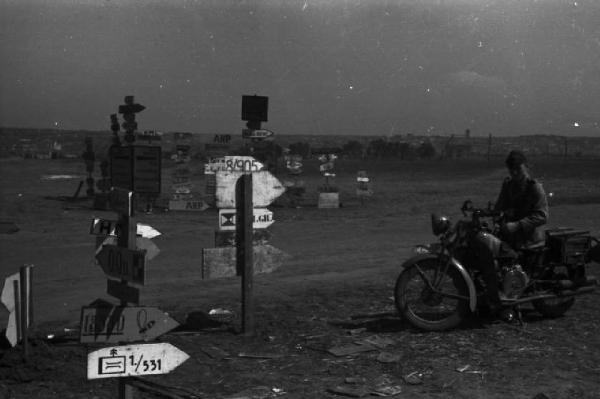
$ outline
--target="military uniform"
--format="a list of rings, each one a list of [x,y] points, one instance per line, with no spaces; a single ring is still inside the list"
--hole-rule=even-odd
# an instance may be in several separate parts
[[[515,249],[544,240],[544,233],[541,228],[547,221],[549,214],[549,209],[545,193],[541,184],[535,180],[528,177],[521,185],[509,177],[504,180],[501,190],[495,205],[495,210],[504,212],[506,216],[506,222],[516,222],[518,225],[517,231],[511,234],[504,233],[500,238],[507,242]]]

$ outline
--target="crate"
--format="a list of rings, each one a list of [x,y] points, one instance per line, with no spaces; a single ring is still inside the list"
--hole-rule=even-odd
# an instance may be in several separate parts
[[[548,248],[548,256],[550,261],[558,263],[571,264],[583,263],[586,252],[590,249],[592,239],[588,231],[580,230],[576,230],[568,228],[561,228],[546,231],[546,245]]]

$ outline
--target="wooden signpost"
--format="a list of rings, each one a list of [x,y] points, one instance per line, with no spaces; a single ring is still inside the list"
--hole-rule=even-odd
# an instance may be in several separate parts
[[[107,276],[107,294],[119,299],[119,306],[113,306],[104,302],[82,308],[80,343],[123,343],[152,340],[176,327],[178,323],[167,315],[156,308],[140,306],[140,289],[129,284],[145,285],[147,262],[159,253],[159,249],[150,239],[161,233],[149,226],[136,223],[134,216],[134,193],[156,194],[160,192],[160,147],[131,146],[124,147],[114,146],[111,152],[112,187],[110,197],[111,208],[118,213],[117,221],[94,218],[89,232],[97,236],[101,244],[96,253],[96,259]],[[168,373],[186,360],[190,356],[169,344],[141,344],[105,348],[89,353],[87,368],[88,379],[119,377]],[[118,399],[133,399],[133,387],[128,378],[119,378]],[[126,121],[128,130],[135,131],[135,121],[130,117]],[[119,111],[133,112],[128,108]],[[130,104],[132,97],[128,96]]]

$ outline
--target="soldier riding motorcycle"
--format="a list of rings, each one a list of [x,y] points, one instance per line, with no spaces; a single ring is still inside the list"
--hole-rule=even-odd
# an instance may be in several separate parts
[[[463,214],[472,213],[471,221],[461,221],[451,228],[448,219],[432,216],[434,234],[441,236],[441,249],[437,262],[448,263],[441,258],[448,255],[453,262],[461,261],[467,268],[466,274],[462,273],[469,290],[470,302],[476,300],[476,296],[472,294],[473,282],[480,283],[481,287],[478,291],[485,293],[486,304],[492,314],[500,313],[509,301],[514,307],[523,300],[515,304],[513,296],[516,291],[508,289],[507,281],[523,289],[520,295],[530,292],[531,262],[538,264],[549,261],[546,252],[558,251],[544,245],[544,235],[540,227],[546,223],[549,211],[545,194],[541,185],[530,177],[525,155],[519,151],[511,151],[505,161],[510,176],[504,181],[494,208],[489,205],[487,210],[473,208],[469,200],[464,203],[462,209]],[[396,288],[396,303],[401,313],[411,314],[405,308],[404,298],[408,275],[403,272],[400,276]],[[432,303],[442,298],[432,284],[438,281],[429,281],[421,267],[416,265],[416,259],[411,259],[406,264],[416,271],[436,299]],[[544,312],[550,314],[564,313],[572,303],[572,297],[561,305]],[[562,279],[563,273],[556,274],[553,266],[549,266],[549,270],[544,271],[542,279]],[[569,239],[568,237],[582,235],[572,231],[563,235],[570,244],[579,239]],[[547,308],[543,304],[547,298],[538,298],[534,304],[537,308]],[[482,217],[493,218],[492,228],[480,221]],[[557,240],[557,231],[547,239],[548,245]],[[592,237],[583,237],[583,245],[590,246]],[[478,279],[466,279],[473,272]],[[438,329],[446,328],[446,323],[440,323]],[[420,247],[420,252],[429,252],[424,247]],[[442,274],[457,273],[440,270]],[[527,267],[527,272],[523,271],[523,266]],[[581,269],[579,260],[577,270]],[[434,276],[438,279],[438,270]],[[502,291],[498,282],[502,282]],[[471,310],[475,310],[471,302]],[[422,295],[429,294],[426,290]],[[570,272],[565,275],[570,278]],[[459,279],[457,286],[461,284]]]

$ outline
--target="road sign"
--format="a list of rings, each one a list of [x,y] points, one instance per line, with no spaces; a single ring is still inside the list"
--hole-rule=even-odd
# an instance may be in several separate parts
[[[107,279],[107,294],[120,300],[129,303],[139,304],[139,297],[140,293],[138,288],[130,286],[125,283],[120,282],[115,280]]]
[[[168,343],[154,343],[152,344],[144,344],[123,346],[109,347],[94,351],[88,354],[87,371],[87,379],[94,379],[159,374],[167,374],[176,368],[188,359],[189,355]]]
[[[272,212],[266,208],[253,208],[253,229],[264,229],[270,226],[274,221]],[[236,230],[236,209],[219,209],[219,230],[224,231]]]
[[[243,138],[252,139],[264,139],[274,135],[274,132],[264,129],[257,129],[259,130],[251,129],[243,129],[242,132],[242,136]]]
[[[203,248],[202,279],[208,279],[236,276],[236,253],[237,249],[234,247],[221,247],[217,248]],[[254,274],[266,273],[270,273],[279,268],[285,260],[289,258],[288,254],[268,244],[266,245],[257,245],[253,246],[253,260]]]
[[[103,245],[96,255],[96,258],[106,275],[117,278],[126,280],[133,283],[144,285],[145,281],[145,264],[146,250],[134,250],[110,244],[108,245]]]
[[[169,210],[186,211],[203,211],[209,208],[209,205],[205,201],[199,200],[195,201],[191,200],[169,200]]]
[[[154,307],[90,306],[82,308],[80,323],[80,343],[111,343],[141,341],[150,341],[177,327],[179,324],[167,314]]]
[[[205,166],[205,172],[229,171],[250,172],[255,172],[264,169],[264,165],[251,156],[225,156],[223,157],[211,158]]]
[[[118,222],[114,220],[110,220],[97,218],[93,218],[90,228],[90,234],[95,235],[113,236],[117,236],[117,228]],[[152,227],[146,224],[138,223],[137,226],[137,235],[150,239],[161,235],[161,233]]]
[[[133,170],[133,160],[131,156],[131,147],[111,147],[110,152],[110,169],[111,183],[114,187],[118,187],[129,190],[132,188]]]
[[[6,308],[9,313],[9,317],[5,335],[8,340],[13,347],[17,344],[18,340],[17,333],[17,323],[15,309],[15,302],[14,283],[15,281],[20,282],[20,273],[16,273],[6,278],[0,299],[2,303]]]
[[[263,208],[267,206],[285,192],[285,188],[277,178],[268,171],[260,171],[252,173],[253,189],[253,206],[259,208]],[[236,203],[235,187],[237,181],[243,174],[243,172],[228,172],[220,171],[216,173],[216,206],[221,209],[226,208],[236,208]]]

